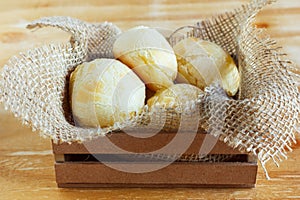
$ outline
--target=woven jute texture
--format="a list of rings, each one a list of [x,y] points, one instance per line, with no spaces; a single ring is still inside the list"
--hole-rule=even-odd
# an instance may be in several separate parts
[[[186,32],[186,37],[192,36],[212,41],[220,45],[233,56],[238,64],[241,77],[241,83],[238,96],[234,99],[228,97],[221,87],[216,83],[207,88],[203,95],[191,102],[187,102],[179,108],[160,108],[149,111],[146,105],[142,114],[123,123],[116,123],[113,127],[93,129],[77,127],[74,124],[69,106],[68,91],[68,78],[72,70],[81,63],[98,58],[113,58],[112,45],[121,29],[108,22],[96,24],[88,23],[67,17],[57,17],[43,18],[31,23],[27,28],[38,28],[46,26],[55,26],[72,34],[70,42],[60,45],[50,45],[30,50],[10,59],[1,72],[0,87],[0,101],[24,123],[31,126],[33,130],[39,130],[42,136],[49,137],[56,141],[68,142],[83,141],[123,129],[141,131],[146,131],[156,130],[158,127],[164,131],[174,131],[179,129],[183,131],[197,130],[199,128],[205,129],[208,134],[214,135],[227,144],[244,152],[256,155],[264,168],[267,161],[272,160],[277,164],[282,158],[286,158],[286,153],[296,141],[294,135],[297,131],[299,110],[299,95],[294,72],[295,66],[284,57],[276,43],[266,35],[264,31],[253,27],[252,23],[256,14],[266,5],[274,2],[270,0],[254,0],[240,8],[199,22]],[[182,38],[173,33],[168,39],[172,45]]]

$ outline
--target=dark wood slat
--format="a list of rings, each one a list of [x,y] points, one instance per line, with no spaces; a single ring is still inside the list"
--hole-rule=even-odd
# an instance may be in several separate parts
[[[127,185],[121,184],[73,184],[68,183],[66,184],[62,183],[60,184],[56,184],[61,188],[125,188],[123,187],[130,188],[141,188],[139,187],[146,188],[254,188],[256,184],[235,184],[237,185],[231,184],[223,184],[225,185],[217,184],[168,184],[161,185],[151,184],[143,184],[145,185],[137,184],[125,184]]]
[[[125,150],[130,152],[141,153],[148,153],[162,148],[168,144],[173,140],[177,133],[160,133],[152,137],[146,138],[139,138],[133,137],[124,133],[114,133],[110,135],[103,137],[87,142],[83,144],[77,143],[67,144],[69,143],[53,144],[53,150],[54,154],[84,154],[88,153],[109,154],[120,153],[108,147],[105,147],[108,139],[118,147]],[[196,135],[188,149],[184,152],[187,154],[199,153],[200,148],[206,148],[206,150],[201,152],[207,152],[210,154],[244,154],[236,149],[232,149],[224,143],[220,141],[216,138],[208,134],[198,133]],[[181,143],[177,142],[173,147],[171,151],[183,153],[179,150]],[[174,153],[169,151],[163,153]]]
[[[149,187],[154,185],[160,187],[172,186],[177,187],[185,185],[188,186],[194,185],[199,187],[203,185],[210,186],[234,186],[232,187],[241,186],[254,186],[256,181],[257,167],[257,163],[174,163],[164,168],[154,171],[146,173],[128,173],[113,169],[103,164],[87,163],[56,163],[55,167],[56,171],[57,184],[62,187],[68,184],[72,184],[89,185],[96,184],[99,186],[106,183],[106,187],[116,185],[124,187],[130,186]],[[113,166],[119,166],[126,167],[127,163],[117,163]],[[144,168],[150,165],[141,163],[139,167]]]

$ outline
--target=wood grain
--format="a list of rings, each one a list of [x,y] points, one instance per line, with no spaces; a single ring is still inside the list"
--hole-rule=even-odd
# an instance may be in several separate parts
[[[51,150],[51,140],[41,138],[38,134],[23,126],[12,116],[1,108],[0,113],[0,200],[21,199],[146,199],[300,199],[300,145],[295,146],[294,152],[289,154],[289,159],[283,162],[280,167],[270,166],[271,181],[266,180],[260,167],[258,174],[257,187],[253,189],[218,189],[208,188],[190,189],[186,188],[172,189],[142,189],[138,188],[126,189],[90,189],[86,190],[78,189],[58,189],[55,182],[54,167],[54,160]],[[37,31],[30,31],[25,29],[26,24],[33,20],[44,16],[65,15],[92,22],[97,21],[110,21],[125,29],[137,25],[144,25],[174,29],[179,26],[193,24],[203,18],[228,10],[235,8],[249,1],[243,0],[189,0],[185,1],[175,0],[148,0],[144,1],[134,0],[119,1],[115,0],[84,0],[31,0],[25,1],[12,0],[8,1],[0,1],[0,66],[4,65],[9,58],[21,51],[52,42],[59,43],[67,40],[69,35],[55,29],[49,28]],[[258,26],[267,28],[270,35],[274,38],[283,46],[284,50],[295,63],[300,67],[300,0],[280,0],[276,3],[264,9],[259,15],[256,22]]]

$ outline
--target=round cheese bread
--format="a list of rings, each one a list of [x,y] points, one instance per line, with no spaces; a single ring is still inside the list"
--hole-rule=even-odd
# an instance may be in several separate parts
[[[219,81],[222,86],[225,90],[229,96],[234,96],[237,92],[239,87],[240,79],[239,73],[234,61],[228,53],[224,51],[221,47],[214,43],[207,41],[202,40],[198,38],[190,37],[182,40],[173,47],[176,54],[178,65],[178,73],[177,82],[182,83],[189,83],[198,87],[203,90],[207,86],[211,84],[216,81]]]
[[[125,65],[118,61],[113,59],[96,59],[94,61],[80,65],[72,73],[70,79],[70,91],[72,111],[75,123],[80,126],[85,127],[106,127],[114,125],[115,122],[122,122],[127,119],[138,114],[144,106],[145,96],[145,85],[134,72]]]
[[[115,57],[135,71],[135,72],[144,82],[148,88],[154,91],[167,88],[172,85],[176,77],[177,73],[177,64],[176,57],[174,51],[164,36],[160,34],[157,30],[151,28],[140,26],[142,27],[136,27],[125,32],[120,35],[115,42],[113,46],[113,52]]]

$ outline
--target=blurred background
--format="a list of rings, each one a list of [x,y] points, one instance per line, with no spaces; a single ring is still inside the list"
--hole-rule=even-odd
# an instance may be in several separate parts
[[[289,154],[289,159],[281,164],[280,169],[270,165],[270,175],[273,179],[269,181],[265,180],[261,168],[259,170],[257,185],[256,189],[220,189],[216,190],[210,189],[124,189],[84,190],[57,189],[55,181],[54,168],[54,162],[51,150],[51,144],[49,139],[41,138],[37,132],[33,133],[30,129],[24,126],[0,105],[0,199],[88,199],[108,198],[121,199],[132,199],[136,198],[144,199],[151,197],[155,199],[198,199],[223,197],[227,199],[257,199],[287,197],[300,200],[300,170],[299,145],[295,147],[295,151]],[[124,30],[137,25],[141,25],[174,29],[186,25],[192,25],[199,21],[212,15],[235,9],[248,2],[247,0],[188,0],[184,1],[176,0],[120,0],[29,0],[25,1],[13,0],[0,0],[0,70],[13,55],[31,48],[51,43],[59,43],[66,42],[69,38],[68,34],[53,28],[47,28],[39,30],[26,30],[26,26],[30,21],[47,16],[68,16],[91,22],[99,22],[108,21],[114,23]],[[300,0],[280,0],[269,6],[259,13],[256,22],[257,27],[265,28],[272,38],[276,39],[288,56],[296,65],[300,67]]]

